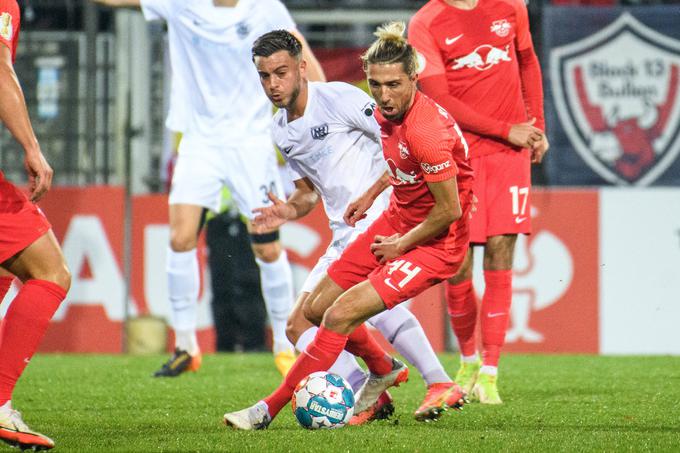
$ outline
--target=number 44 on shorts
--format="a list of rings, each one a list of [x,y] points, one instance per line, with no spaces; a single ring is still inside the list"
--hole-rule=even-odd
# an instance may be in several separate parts
[[[389,277],[385,279],[385,284],[397,291],[398,291],[406,285],[421,271],[421,268],[403,259],[401,260],[395,260],[387,265],[389,269],[388,272]],[[399,271],[406,276],[395,283],[392,282],[392,276],[396,271]]]

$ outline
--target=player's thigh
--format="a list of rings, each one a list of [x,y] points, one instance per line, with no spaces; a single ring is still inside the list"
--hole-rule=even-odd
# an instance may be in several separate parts
[[[179,146],[179,152],[170,187],[170,195],[168,201],[169,205],[177,205],[182,204],[186,205],[201,206],[213,211],[218,211],[220,206],[222,186],[224,185],[224,175],[228,168],[222,158],[223,151],[219,143],[214,143],[201,137],[192,136],[187,134],[182,139]]]
[[[326,311],[323,320],[323,325],[328,328],[336,332],[344,334],[349,334],[362,323],[377,314],[383,312],[386,308],[381,296],[369,281],[363,281],[343,293],[336,300]]]
[[[448,279],[448,282],[455,285],[464,281],[472,279],[473,257],[473,246],[471,245],[466,253],[465,257],[459,269],[456,274],[452,277]]]
[[[176,252],[188,251],[196,248],[202,220],[205,211],[205,207],[191,204],[169,204],[170,243],[171,247]]]
[[[486,156],[486,193],[487,237],[504,235],[529,234],[531,230],[531,186],[530,157],[528,149],[520,152],[509,150]]]
[[[11,258],[3,263],[3,267],[24,282],[33,279],[38,279],[52,282],[60,286],[67,291],[70,287],[70,274],[63,254],[56,238],[51,230],[49,231]]]

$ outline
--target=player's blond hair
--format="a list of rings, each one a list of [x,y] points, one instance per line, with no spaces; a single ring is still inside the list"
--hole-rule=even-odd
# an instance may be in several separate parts
[[[410,77],[415,75],[418,67],[417,54],[414,48],[409,44],[404,36],[406,26],[404,22],[394,21],[379,26],[374,34],[378,38],[361,57],[363,64],[364,71],[366,71],[369,64],[383,64],[402,63],[405,73]]]

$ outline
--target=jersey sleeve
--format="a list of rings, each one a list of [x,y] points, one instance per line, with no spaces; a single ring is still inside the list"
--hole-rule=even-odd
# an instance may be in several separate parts
[[[291,161],[286,161],[285,167],[288,174],[292,182],[293,181],[303,179],[304,177],[302,173],[296,163]]]
[[[350,126],[362,131],[376,143],[381,143],[380,132],[380,128],[374,116],[376,105],[375,101],[361,89],[345,83],[346,89],[343,85],[342,90],[338,90],[338,97],[343,106],[334,106],[337,114],[342,122]]]
[[[529,49],[533,47],[529,24],[528,11],[526,6],[523,0],[513,0],[513,4],[516,14],[516,27],[515,46],[518,51]]]
[[[176,2],[175,0],[140,0],[140,5],[144,16],[147,21],[168,20],[174,10]]]
[[[12,55],[12,60],[15,57],[16,43],[20,26],[20,11],[16,0],[0,0],[0,42],[9,48]]]
[[[453,155],[453,150],[457,140],[452,134],[450,129],[442,119],[437,118],[433,115],[428,115],[416,128],[410,128],[407,138],[412,155],[418,162],[423,172],[424,180],[428,182],[439,182],[453,178],[457,175],[458,171]]]
[[[418,72],[420,77],[426,77],[445,74],[445,65],[438,46],[428,28],[428,24],[423,19],[420,15],[416,14],[411,20],[408,27],[408,42],[416,49],[418,56]]]
[[[266,10],[266,14],[270,17],[272,30],[276,30],[280,29],[285,30],[292,30],[296,28],[296,25],[288,10],[282,2],[278,0],[272,0],[270,1],[264,2]]]

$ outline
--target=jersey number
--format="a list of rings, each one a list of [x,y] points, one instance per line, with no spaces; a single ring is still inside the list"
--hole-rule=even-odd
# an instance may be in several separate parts
[[[269,192],[276,193],[276,186],[274,181],[273,181],[271,182],[270,182],[269,186],[265,185],[261,185],[259,189],[263,192],[263,196],[262,203],[266,205],[270,203],[269,197],[268,196]]]
[[[520,215],[524,215],[525,213],[529,191],[529,187],[510,186],[509,191],[512,196],[512,212],[514,216]],[[522,198],[520,207],[520,197]]]
[[[421,268],[405,260],[396,260],[388,265],[389,269],[388,274],[391,275],[398,270],[407,276],[397,283],[399,288],[403,288],[410,281],[421,271]]]

